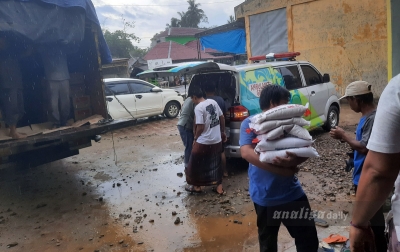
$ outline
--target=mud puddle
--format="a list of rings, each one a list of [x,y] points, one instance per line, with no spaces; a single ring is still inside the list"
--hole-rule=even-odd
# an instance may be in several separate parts
[[[125,158],[119,161],[119,168],[114,166],[114,161],[112,157],[91,162],[90,166],[99,167],[91,171],[83,170],[78,173],[79,177],[89,183],[95,185],[96,194],[100,195],[109,209],[110,215],[116,225],[120,226],[123,231],[133,239],[136,244],[141,243],[146,250],[163,251],[236,251],[241,250],[245,247],[252,247],[257,240],[255,233],[255,218],[247,190],[246,168],[237,171],[238,175],[233,175],[223,182],[227,192],[226,196],[218,196],[209,186],[200,194],[192,194],[184,190],[186,184],[180,152],[163,155],[159,152],[161,157],[153,158],[148,162],[139,161],[143,166]],[[243,179],[243,187],[232,186]],[[103,171],[103,166],[115,168]],[[248,238],[253,237],[249,246]],[[104,181],[105,176],[112,179]],[[171,157],[176,157],[172,161]]]
[[[103,140],[89,148],[82,150],[80,155],[32,169],[18,170],[14,169],[0,170],[0,251],[117,251],[258,251],[258,240],[254,208],[248,194],[247,164],[236,160],[229,163],[230,176],[223,181],[226,196],[219,196],[208,187],[200,194],[190,194],[184,190],[185,180],[182,159],[183,147],[176,128],[176,120],[158,119],[142,122],[132,127],[103,135]],[[347,210],[351,215],[350,174],[342,172],[347,147],[330,139],[326,133],[319,131],[313,133],[321,158],[308,161],[302,168],[299,177],[314,209],[334,213]],[[328,228],[317,227],[319,239],[325,238],[333,233],[347,235],[348,222],[344,225],[337,220],[324,218],[332,225]],[[294,242],[285,228],[280,228],[278,251],[295,251]],[[18,242],[17,246],[7,249],[7,245]],[[346,120],[353,119],[349,115],[341,117]]]
[[[98,196],[91,192],[92,186],[79,180],[75,173],[68,168],[68,164],[61,162],[54,163],[32,169],[12,169],[0,170],[0,251],[97,251],[120,251],[124,248],[129,247],[133,244],[132,240],[123,233],[118,226],[114,225],[110,220],[107,206],[102,202],[98,200]]]

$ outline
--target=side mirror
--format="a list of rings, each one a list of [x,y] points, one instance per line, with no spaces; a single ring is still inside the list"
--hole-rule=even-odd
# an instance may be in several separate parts
[[[330,75],[328,74],[324,74],[323,77],[323,83],[331,82],[330,81]]]
[[[110,102],[114,99],[110,97],[106,97],[106,101],[109,102]]]
[[[158,87],[155,87],[151,89],[151,92],[162,92],[162,89]]]

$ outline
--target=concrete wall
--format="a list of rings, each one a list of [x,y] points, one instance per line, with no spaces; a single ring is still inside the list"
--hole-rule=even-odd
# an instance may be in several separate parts
[[[398,0],[390,0],[391,2],[391,18],[390,18],[392,26],[391,27],[391,35],[392,41],[391,46],[388,53],[391,54],[392,58],[392,71],[389,76],[389,78],[393,77],[400,73],[400,14],[399,16],[400,10],[400,1]]]
[[[387,17],[386,0],[262,0],[249,0],[235,8],[235,14],[237,18],[245,18],[245,22],[249,22],[249,16],[285,7],[287,11],[288,39],[289,51],[299,51],[302,55],[297,59],[311,61],[322,73],[329,73],[333,82],[338,84],[338,90],[343,93],[347,84],[353,81],[362,79],[373,84],[373,91],[376,96],[380,96],[381,92],[388,82],[388,52],[387,29]],[[248,35],[250,24],[246,23],[246,34]],[[249,58],[252,55],[247,46]],[[251,36],[247,36],[248,44]]]

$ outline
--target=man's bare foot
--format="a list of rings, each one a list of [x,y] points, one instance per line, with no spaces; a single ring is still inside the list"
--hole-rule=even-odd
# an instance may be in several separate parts
[[[227,171],[224,171],[223,173],[223,177],[228,177],[229,175]]]
[[[198,186],[189,185],[185,186],[185,190],[192,193],[201,193],[202,191],[202,187]]]
[[[215,188],[213,189],[216,193],[220,195],[224,195],[225,193],[225,191],[223,189],[222,184],[220,184]]]

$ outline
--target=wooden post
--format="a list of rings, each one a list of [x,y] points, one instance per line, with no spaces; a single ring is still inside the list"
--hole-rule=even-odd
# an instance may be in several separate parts
[[[294,42],[293,27],[293,23],[292,6],[290,5],[289,4],[286,8],[287,22],[287,26],[288,44],[288,51],[290,52],[294,52]]]
[[[245,17],[245,23],[246,39],[246,48],[248,60],[248,63],[250,63],[252,62],[248,59],[251,57],[252,57],[251,49],[251,45],[250,30],[250,24],[249,17],[247,14]]]

